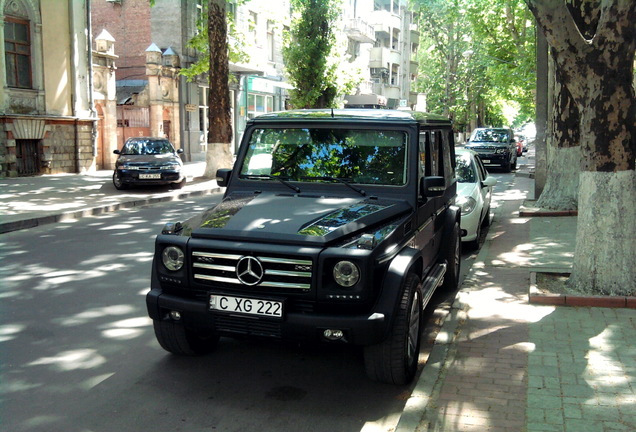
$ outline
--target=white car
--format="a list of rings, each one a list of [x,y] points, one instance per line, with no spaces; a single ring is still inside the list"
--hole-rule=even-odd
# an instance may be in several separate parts
[[[493,188],[497,181],[494,177],[490,176],[484,166],[476,152],[463,148],[456,148],[456,161],[457,193],[457,204],[461,209],[461,221],[462,241],[467,243],[470,248],[477,250],[479,243],[481,228],[490,224],[490,207]]]

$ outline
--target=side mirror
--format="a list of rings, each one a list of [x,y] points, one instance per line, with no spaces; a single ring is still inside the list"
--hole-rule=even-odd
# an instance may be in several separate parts
[[[184,152],[185,151],[181,148],[177,149],[176,153],[179,154],[183,154]]]
[[[490,187],[495,186],[496,182],[497,184],[497,179],[491,176],[487,176],[482,182],[483,186],[486,186]]]
[[[216,173],[216,178],[217,184],[221,187],[227,187],[230,178],[232,173],[232,169],[218,169]]]
[[[444,177],[438,176],[429,176],[421,179],[420,188],[420,195],[424,198],[429,198],[442,196],[446,190],[446,186]]]
[[[118,155],[121,154],[120,150],[116,149],[113,151],[113,153]]]

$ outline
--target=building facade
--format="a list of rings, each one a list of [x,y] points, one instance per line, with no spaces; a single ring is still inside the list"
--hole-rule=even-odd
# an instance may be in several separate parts
[[[2,30],[0,34],[2,53],[0,57],[0,171],[0,177],[30,176],[46,173],[71,172],[84,172],[95,168],[97,117],[93,103],[92,86],[90,36],[86,31],[90,14],[88,1],[82,0],[0,0]]]
[[[416,79],[418,66],[416,59],[416,55],[419,44],[419,35],[415,18],[409,9],[407,0],[345,0],[343,18],[343,29],[349,40],[348,51],[349,61],[361,71],[363,80],[355,94],[345,96],[345,106],[377,108],[414,108],[418,101],[416,93],[410,91],[412,82]]]

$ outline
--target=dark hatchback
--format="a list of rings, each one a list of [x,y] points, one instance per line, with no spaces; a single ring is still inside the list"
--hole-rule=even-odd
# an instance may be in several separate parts
[[[497,166],[508,172],[516,168],[517,162],[517,146],[513,131],[508,128],[476,128],[473,132],[466,147],[476,152],[479,156],[483,164],[487,166]]]
[[[167,138],[145,137],[136,137],[128,139],[121,150],[113,150],[118,156],[113,177],[113,184],[117,190],[126,189],[132,185],[169,185],[174,188],[182,188],[186,181],[182,161],[179,155],[183,153],[182,149],[176,150]]]

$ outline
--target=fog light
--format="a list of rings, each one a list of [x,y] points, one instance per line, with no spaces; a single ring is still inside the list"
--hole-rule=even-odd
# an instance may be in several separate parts
[[[181,319],[181,313],[178,311],[171,311],[169,315],[172,320],[177,321]]]
[[[338,340],[343,338],[344,334],[342,330],[332,329],[326,329],[323,334],[326,339],[331,340],[333,341]]]

